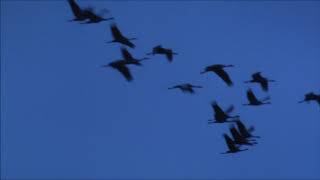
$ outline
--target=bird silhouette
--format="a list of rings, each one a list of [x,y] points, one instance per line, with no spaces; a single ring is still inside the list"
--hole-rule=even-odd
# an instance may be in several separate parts
[[[310,101],[316,101],[320,106],[320,94],[318,95],[313,92],[308,92],[310,93],[305,94],[304,100],[298,102],[301,103],[305,102],[310,103]]]
[[[243,145],[253,145],[258,143],[255,142],[249,142],[249,140],[245,137],[241,135],[235,127],[234,125],[231,125],[229,129],[230,129],[231,134],[234,140],[235,145],[236,144]]]
[[[269,102],[263,102],[268,100],[271,98],[269,97],[264,98],[266,99],[258,100],[251,89],[248,89],[247,92],[247,98],[249,102],[248,104],[242,104],[244,105],[257,106],[267,104],[272,104]]]
[[[113,17],[107,18],[105,18],[101,15],[96,14],[93,9],[94,8],[88,8],[84,10],[83,11],[83,15],[88,19],[90,20],[82,24],[86,24],[99,23],[103,21],[113,20],[114,19]]]
[[[178,85],[168,88],[169,89],[175,89],[177,88],[181,90],[182,92],[187,93],[194,94],[195,92],[193,88],[202,88],[202,86],[198,86],[187,83]]]
[[[241,151],[245,151],[249,149],[239,149],[238,145],[237,147],[234,141],[226,134],[224,132],[223,136],[227,145],[227,146],[229,150],[223,153],[220,154],[236,153]]]
[[[211,71],[217,74],[228,86],[232,86],[233,84],[233,83],[230,78],[226,71],[225,72],[224,68],[229,67],[234,67],[233,65],[229,65],[215,64],[216,65],[207,66],[203,72],[200,73],[203,74]]]
[[[273,80],[267,79],[267,78],[262,76],[261,73],[262,72],[257,72],[253,74],[252,75],[252,80],[246,81],[244,82],[247,83],[259,83],[261,87],[264,91],[268,91],[269,87],[267,86],[269,86],[269,82],[276,82]]]
[[[77,4],[75,0],[68,0],[68,2],[74,16],[74,19],[73,19],[69,21],[83,21],[87,19],[88,19],[88,18],[85,13],[83,9],[80,8],[78,4]]]
[[[209,120],[208,123],[218,123],[233,122],[237,122],[234,120],[229,120],[227,119],[239,118],[239,116],[229,116],[230,113],[234,110],[234,106],[232,105],[225,111],[223,111],[221,107],[217,104],[218,103],[214,101],[214,102],[211,103],[212,108],[214,112],[214,120]]]
[[[169,62],[172,62],[173,58],[173,55],[177,55],[179,54],[175,52],[174,53],[172,49],[164,48],[163,49],[162,45],[159,45],[155,46],[152,50],[152,52],[147,54],[148,55],[164,54],[167,58]]]
[[[131,40],[135,40],[138,38],[128,38],[123,35],[120,31],[116,24],[114,23],[113,22],[110,26],[111,31],[113,38],[113,40],[106,43],[119,43],[127,46],[131,48],[133,48],[136,46],[131,42],[129,41]]]
[[[241,121],[239,118],[236,122],[236,124],[238,128],[241,135],[246,138],[260,138],[260,136],[254,136],[250,133],[254,131],[254,127],[252,125],[248,130],[245,126]]]
[[[121,48],[121,53],[124,60],[129,64],[133,64],[138,66],[142,66],[143,65],[139,62],[146,60],[150,58],[143,57],[145,58],[138,59],[133,57],[129,51],[124,47]]]
[[[131,80],[132,82],[133,78],[128,67],[126,66],[127,64],[128,63],[124,60],[116,60],[118,61],[114,61],[106,65],[103,65],[103,67],[110,67],[117,70],[124,76],[126,80],[130,82]]]

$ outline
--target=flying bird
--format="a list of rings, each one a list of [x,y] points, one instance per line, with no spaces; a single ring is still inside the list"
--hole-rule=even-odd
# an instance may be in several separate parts
[[[172,51],[174,50],[167,48],[163,48],[162,45],[159,45],[155,46],[152,50],[152,52],[147,54],[148,55],[164,54],[167,58],[169,62],[172,62],[173,58],[173,55],[178,55],[178,53]]]
[[[253,145],[258,143],[255,142],[249,142],[249,140],[245,137],[241,135],[235,127],[236,126],[231,125],[233,126],[230,126],[230,131],[232,136],[234,140],[235,145],[236,144],[243,145]]]
[[[260,136],[255,136],[251,134],[254,130],[254,128],[252,125],[251,127],[247,129],[245,125],[242,123],[240,119],[239,118],[236,122],[236,124],[238,128],[241,135],[246,138],[260,138]]]
[[[215,64],[216,65],[207,66],[203,72],[200,73],[203,74],[211,71],[212,72],[216,73],[228,86],[232,86],[233,84],[233,83],[230,78],[226,71],[225,72],[224,68],[229,67],[234,67],[233,65],[229,65]]]
[[[248,104],[242,104],[244,105],[257,106],[267,104],[272,104],[269,102],[263,102],[268,100],[271,98],[269,97],[264,98],[266,99],[258,100],[251,89],[248,89],[247,92],[247,98],[249,102]]]
[[[238,145],[237,147],[234,141],[226,134],[223,134],[223,136],[227,145],[227,146],[229,150],[223,153],[220,154],[236,153],[241,151],[245,151],[249,149],[239,149]]]
[[[105,18],[101,15],[96,14],[93,10],[92,8],[89,8],[85,10],[84,9],[83,13],[85,17],[88,17],[86,18],[90,20],[84,23],[85,24],[100,23],[100,22],[105,21],[111,20],[115,19],[113,17],[107,18]],[[107,11],[106,9],[105,12]]]
[[[143,65],[139,62],[146,60],[150,58],[143,57],[145,58],[138,59],[133,57],[129,51],[124,47],[121,48],[121,53],[124,60],[129,64],[133,64],[138,66],[142,66]]]
[[[304,100],[298,102],[301,103],[305,102],[310,103],[310,101],[316,101],[320,106],[320,94],[318,95],[313,92],[312,92],[305,94]]]
[[[84,10],[80,8],[78,4],[77,4],[75,0],[68,0],[68,2],[74,16],[74,19],[70,20],[73,21],[83,21],[87,19],[88,19],[88,18],[84,12]]]
[[[273,80],[267,79],[267,78],[262,76],[261,73],[262,72],[257,72],[253,74],[252,75],[252,80],[246,81],[244,82],[247,83],[259,83],[261,87],[264,91],[268,91],[269,86],[269,82],[276,82]]]
[[[116,24],[114,23],[113,22],[110,26],[111,31],[113,38],[113,40],[106,43],[119,43],[127,46],[131,48],[133,48],[136,46],[131,42],[129,41],[131,40],[135,40],[138,38],[128,38],[123,35],[120,31]]]
[[[227,119],[239,118],[239,116],[230,116],[229,114],[234,110],[234,106],[232,105],[225,111],[223,111],[221,107],[216,103],[218,102],[212,102],[211,105],[214,112],[214,120],[209,120],[208,123],[218,123],[233,122],[237,122],[234,120],[229,120]]]
[[[202,86],[198,86],[187,83],[178,85],[168,88],[169,89],[175,89],[177,88],[181,90],[182,92],[187,93],[194,94],[195,92],[193,88],[202,88]]]
[[[127,65],[126,61],[122,60],[116,60],[118,61],[114,61],[106,65],[103,65],[103,67],[110,67],[117,70],[124,76],[126,80],[130,82],[131,80],[132,82],[133,78],[128,67],[125,65]]]

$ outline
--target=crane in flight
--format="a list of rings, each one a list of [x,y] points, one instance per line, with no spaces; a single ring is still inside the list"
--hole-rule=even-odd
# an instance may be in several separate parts
[[[234,110],[234,106],[232,104],[225,112],[215,101],[211,103],[212,108],[214,112],[214,120],[208,120],[208,123],[221,123],[232,122],[236,122],[236,121],[232,119],[237,118],[239,118],[239,116],[230,116],[229,114]],[[229,119],[231,120],[228,120]]]
[[[312,101],[316,101],[320,106],[320,94],[318,95],[313,92],[308,92],[310,93],[305,94],[304,100],[298,102],[298,103],[302,103],[305,102],[310,103]]]
[[[103,65],[103,67],[110,67],[116,70],[121,73],[128,82],[132,81],[133,79],[132,75],[129,68],[127,66],[127,62],[124,60],[116,60],[118,61],[114,61],[106,65]]]
[[[194,88],[202,88],[202,86],[193,85],[189,83],[187,83],[178,85],[168,88],[169,89],[177,89],[177,88],[181,90],[182,92],[187,93],[193,94],[195,93]]]
[[[113,40],[106,43],[119,43],[127,46],[131,48],[135,48],[135,45],[130,41],[133,40],[137,40],[137,38],[128,38],[123,35],[116,24],[114,23],[113,22],[110,26],[112,37],[113,35]]]
[[[178,53],[172,51],[174,50],[167,48],[163,48],[162,45],[158,45],[153,48],[151,53],[147,53],[147,55],[153,55],[153,56],[157,54],[161,54],[165,55],[168,61],[171,62],[173,61],[173,55],[178,55]]]
[[[229,75],[228,74],[224,69],[224,68],[229,67],[235,67],[232,65],[228,65],[216,64],[214,65],[208,66],[200,73],[203,74],[209,72],[213,72],[219,76],[229,87],[234,85],[233,84],[233,83]]]
[[[245,83],[259,83],[261,87],[264,91],[268,91],[269,87],[269,82],[276,82],[273,80],[271,80],[267,78],[262,76],[261,73],[262,72],[257,72],[253,74],[252,75],[252,79],[248,81],[245,81]]]
[[[267,104],[272,104],[269,102],[263,102],[266,101],[270,100],[270,97],[267,97],[261,100],[258,100],[251,89],[248,89],[246,95],[247,93],[247,98],[249,102],[248,104],[242,104],[244,105],[253,106],[257,106]]]

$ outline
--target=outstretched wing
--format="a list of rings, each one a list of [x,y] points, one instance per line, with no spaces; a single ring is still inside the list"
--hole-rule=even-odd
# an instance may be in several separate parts
[[[68,0],[68,2],[70,6],[74,16],[77,18],[81,18],[83,17],[82,10],[76,2],[75,0]]]
[[[168,49],[166,53],[166,56],[169,62],[172,62],[173,58],[173,53],[171,49]]]
[[[122,66],[118,66],[117,69],[126,79],[128,81],[132,81],[133,79],[133,78],[130,72],[129,68],[124,65],[120,65]]]
[[[121,50],[122,55],[125,60],[133,60],[133,58],[131,54],[130,53],[126,48],[122,47]]]
[[[212,102],[211,105],[216,115],[217,114],[225,114],[225,113],[221,108],[216,102]]]
[[[258,102],[258,100],[251,89],[247,90],[247,97],[249,101],[250,102]]]
[[[247,137],[247,138],[252,136],[243,123],[239,120],[237,120],[236,123],[239,130],[242,136]]]
[[[216,70],[215,69],[215,73],[225,82],[227,82],[225,83],[229,86],[232,86],[233,84],[233,83],[230,78],[228,74],[225,72],[227,71],[225,71],[221,68]]]
[[[234,142],[227,134],[223,134],[225,140],[228,147],[231,152],[235,152],[240,150],[236,147],[236,146]]]
[[[123,36],[116,24],[112,23],[110,27],[111,27],[112,37],[113,35],[114,39],[119,39],[123,38]]]
[[[268,91],[268,81],[265,79],[261,79],[260,82],[259,82],[261,86],[264,91]]]

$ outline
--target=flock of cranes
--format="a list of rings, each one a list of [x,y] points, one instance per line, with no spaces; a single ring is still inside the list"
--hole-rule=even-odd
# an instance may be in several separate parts
[[[213,119],[208,121],[209,124],[214,123],[222,124],[226,123],[230,123],[229,131],[230,130],[231,137],[226,133],[222,134],[229,150],[221,154],[232,153],[249,150],[246,148],[239,149],[243,145],[252,146],[257,144],[256,139],[261,137],[252,135],[254,128],[253,126],[247,128],[241,120],[239,115],[229,115],[234,111],[234,106],[232,105],[224,111],[215,101],[211,103],[213,111]],[[115,23],[113,21],[110,25],[111,33],[114,39],[106,43],[118,43],[124,46],[120,48],[121,52],[122,58],[111,62],[103,67],[110,67],[120,72],[129,83],[134,79],[129,69],[129,65],[142,66],[141,62],[149,59],[148,57],[138,58],[133,57],[126,47],[135,48],[135,45],[132,41],[138,38],[129,38],[123,35]],[[105,18],[102,14],[109,13],[109,10],[104,10],[100,13],[96,13],[92,7],[82,8],[77,4],[75,0],[68,0],[70,6],[75,19],[69,20],[72,21],[81,22],[81,24],[85,24],[100,23],[100,22],[114,20],[114,17]],[[234,65],[215,64],[205,67],[201,74],[212,72],[214,73],[224,81],[228,87],[232,87],[233,83],[225,68],[234,67]],[[271,104],[269,96],[261,99],[257,98],[253,91],[249,88],[246,94],[248,101],[248,103],[242,105],[251,106],[259,106],[269,104]],[[261,72],[252,73],[252,79],[244,82],[245,83],[259,83],[263,91],[268,92],[269,88],[269,82],[275,82],[275,80],[271,80],[261,75]],[[145,55],[153,56],[157,54],[165,56],[169,62],[173,62],[173,56],[178,54],[171,49],[162,47],[161,45],[154,46],[151,52]],[[195,92],[194,88],[203,88],[203,86],[186,83],[167,88],[170,89],[180,89],[182,92],[187,93],[194,94]],[[314,101],[320,105],[320,94],[316,94],[312,92],[305,94],[304,100],[298,102],[300,103]]]

